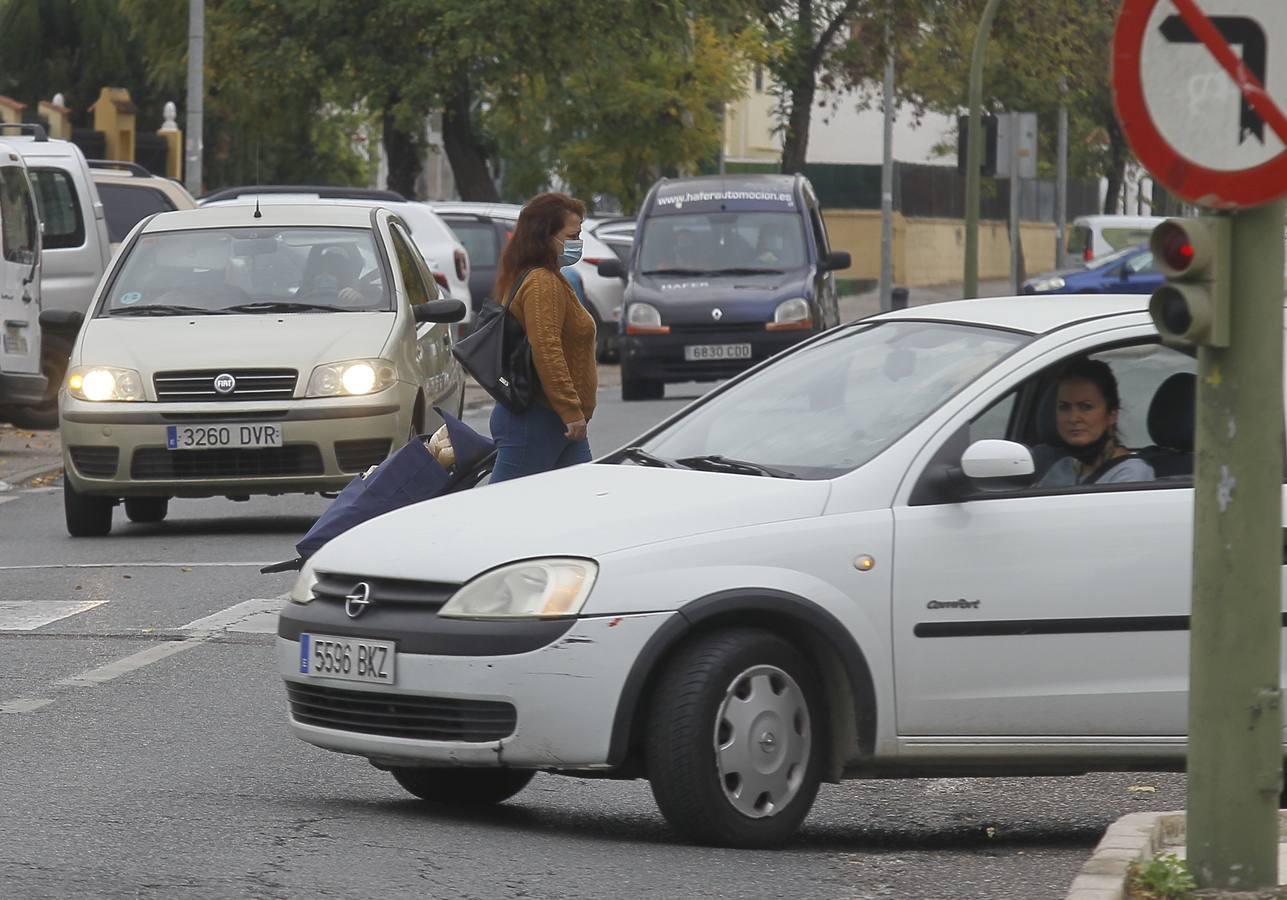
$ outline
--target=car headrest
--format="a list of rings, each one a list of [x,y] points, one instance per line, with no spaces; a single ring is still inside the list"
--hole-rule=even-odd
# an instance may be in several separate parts
[[[1147,426],[1151,438],[1157,446],[1188,452],[1194,447],[1196,376],[1191,373],[1180,372],[1169,376],[1157,389],[1150,404],[1147,419]]]
[[[1043,390],[1037,409],[1037,429],[1039,444],[1054,445],[1061,443],[1057,430],[1056,413],[1057,382],[1053,382]]]

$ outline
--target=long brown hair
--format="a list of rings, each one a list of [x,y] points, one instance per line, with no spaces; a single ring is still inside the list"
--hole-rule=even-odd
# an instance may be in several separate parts
[[[569,214],[584,219],[586,211],[584,203],[566,194],[558,192],[546,192],[533,197],[522,208],[514,230],[501,256],[494,295],[497,301],[504,304],[510,287],[520,274],[533,267],[541,267],[558,272],[558,259],[550,240],[564,228]]]

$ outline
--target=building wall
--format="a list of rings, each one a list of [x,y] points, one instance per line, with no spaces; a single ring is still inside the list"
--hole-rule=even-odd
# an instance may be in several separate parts
[[[911,287],[961,283],[963,279],[964,253],[964,224],[957,219],[909,218],[895,212],[893,223],[893,277],[896,284]],[[830,210],[823,213],[833,249],[849,251],[853,266],[838,275],[845,279],[877,280],[879,276],[880,254],[880,212],[876,210]],[[987,280],[1008,278],[1010,254],[1008,231],[1005,221],[984,220],[979,222],[979,279]],[[1020,231],[1026,271],[1030,274],[1054,268],[1054,227],[1052,223],[1023,222]]]

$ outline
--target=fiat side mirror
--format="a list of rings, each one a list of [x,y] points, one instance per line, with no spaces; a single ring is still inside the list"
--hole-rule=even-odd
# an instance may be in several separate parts
[[[453,323],[461,321],[465,318],[466,308],[461,300],[431,300],[412,306],[414,320],[418,323]]]

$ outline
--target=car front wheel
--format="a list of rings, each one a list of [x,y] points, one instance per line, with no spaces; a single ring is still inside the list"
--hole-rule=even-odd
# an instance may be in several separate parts
[[[468,807],[488,806],[503,802],[523,790],[536,774],[533,770],[493,768],[434,768],[394,767],[389,770],[400,785],[413,795],[429,802],[447,806]]]
[[[110,533],[112,525],[112,512],[115,502],[112,498],[84,495],[75,490],[71,483],[64,479],[64,507],[66,527],[69,534],[75,537],[104,536]]]
[[[826,728],[817,679],[809,663],[791,643],[758,628],[717,632],[687,645],[668,663],[652,696],[645,749],[646,765],[655,799],[668,822],[688,839],[717,846],[756,848],[780,845],[792,836],[811,808],[820,784]]]

